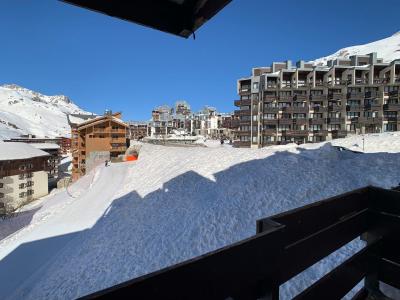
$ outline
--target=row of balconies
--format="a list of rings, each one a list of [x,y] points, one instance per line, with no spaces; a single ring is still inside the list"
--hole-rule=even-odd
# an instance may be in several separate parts
[[[313,87],[314,85],[312,81],[310,82],[305,79],[303,80],[300,79],[297,84],[289,80],[284,81],[280,83],[276,81],[267,81],[266,85],[266,89],[286,88],[307,87]],[[323,80],[315,80],[315,86],[319,87],[324,86],[328,87],[333,85],[338,86],[342,86],[353,85],[352,79],[345,80],[337,78],[338,79],[325,81]],[[390,83],[390,78],[373,78],[373,84],[376,85],[382,84],[386,84]],[[355,85],[368,85],[370,81],[366,78],[362,78],[358,77],[355,80]],[[396,82],[400,82],[400,77],[396,77],[394,81]]]

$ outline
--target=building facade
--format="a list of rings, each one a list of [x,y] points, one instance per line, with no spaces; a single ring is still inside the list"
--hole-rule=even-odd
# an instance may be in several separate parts
[[[254,68],[250,77],[239,79],[237,83],[237,91],[240,98],[233,103],[240,109],[235,110],[235,116],[238,120],[237,140],[233,144],[238,147],[260,147],[276,144],[318,142],[343,137],[350,134],[396,131],[400,129],[400,104],[399,100],[400,90],[400,59],[385,64],[382,59],[377,58],[376,52],[366,55],[355,55],[348,58],[338,58],[328,62],[327,66],[318,66],[300,61],[293,67],[291,61],[281,62],[275,62],[269,67]]]
[[[25,143],[19,143],[10,142],[6,143],[0,143],[0,214],[5,214],[13,211],[23,205],[33,200],[48,194],[48,161],[49,155],[45,152],[35,148]]]
[[[72,169],[72,178],[74,181],[91,169],[86,168],[89,166],[94,167],[96,163],[105,158],[115,159],[120,155],[125,154],[127,147],[128,125],[121,120],[121,113],[110,114],[112,113],[92,119],[79,124],[70,123],[71,127],[71,135]]]
[[[148,135],[148,126],[149,128],[148,122],[142,121],[144,122],[138,121],[130,121],[132,122],[128,122],[129,128],[129,138],[132,140],[140,140]]]

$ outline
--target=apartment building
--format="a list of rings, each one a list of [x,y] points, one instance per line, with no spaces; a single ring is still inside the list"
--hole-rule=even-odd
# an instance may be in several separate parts
[[[0,214],[4,214],[13,211],[19,207],[35,199],[48,194],[48,162],[49,154],[41,150],[37,149],[26,143],[14,142],[0,142]]]
[[[75,180],[96,166],[97,164],[102,163],[107,159],[115,159],[120,155],[125,154],[127,147],[127,142],[126,140],[129,126],[121,120],[121,113],[112,114],[111,112],[107,112],[104,116],[97,117],[83,122],[79,124],[70,123],[71,127],[71,138],[72,166],[72,179]]]
[[[148,129],[149,127],[148,122],[142,121],[130,121],[132,122],[128,122],[129,130],[129,138],[132,140],[140,140],[148,135]]]
[[[233,143],[237,147],[260,147],[275,144],[318,142],[343,137],[349,134],[370,133],[390,131],[397,131],[400,127],[400,59],[385,64],[382,59],[378,58],[376,53],[371,53],[367,55],[355,55],[348,58],[339,58],[329,61],[326,66],[318,66],[302,61],[297,62],[293,67],[291,61],[281,62],[275,62],[269,67],[253,68],[251,77],[242,78],[237,81],[237,91],[240,99],[233,102],[239,109],[235,111],[235,117],[239,119],[237,134],[237,140]]]
[[[19,137],[11,138],[7,140],[4,141],[7,142],[19,142],[33,144],[55,144],[59,145],[61,154],[65,154],[69,152],[71,147],[71,139],[67,137],[56,137],[52,138],[46,137],[37,137],[36,135],[28,134],[26,135],[22,135]]]

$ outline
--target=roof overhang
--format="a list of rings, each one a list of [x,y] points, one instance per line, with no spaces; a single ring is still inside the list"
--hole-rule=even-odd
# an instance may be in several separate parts
[[[187,38],[228,4],[232,0],[137,0],[58,0],[60,1],[98,12],[114,17],[146,26],[182,37]]]

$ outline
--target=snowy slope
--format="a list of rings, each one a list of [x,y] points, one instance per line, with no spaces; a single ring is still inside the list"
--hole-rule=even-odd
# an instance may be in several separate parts
[[[316,65],[326,65],[327,61],[340,57],[347,58],[352,55],[364,55],[368,54],[372,52],[377,52],[379,58],[383,58],[384,62],[390,62],[396,59],[400,59],[400,32],[398,32],[389,37],[373,42],[362,45],[353,46],[344,48],[339,50],[333,54],[311,61]]]
[[[365,154],[357,154],[347,151],[339,152],[328,143],[323,143],[300,146],[294,145],[276,146],[260,149],[237,149],[226,146],[205,148],[166,147],[146,144],[142,147],[138,162],[114,164],[107,168],[101,166],[69,188],[35,202],[24,208],[17,217],[0,222],[0,265],[1,299],[72,299],[89,293],[188,259],[224,246],[255,234],[255,220],[367,185],[374,185],[389,188],[398,184],[400,175],[397,167],[400,163],[400,133],[385,133],[365,136]],[[282,286],[281,293],[283,299],[289,299],[361,247],[361,241],[347,246]],[[338,145],[357,147],[360,143],[359,136],[333,141]],[[390,144],[390,152],[385,148]]]
[[[89,114],[77,106],[67,97],[62,95],[52,96],[48,96],[14,85],[4,85],[0,87],[0,139],[18,136],[22,134],[33,134],[41,137],[70,136],[70,128],[67,121],[67,114],[76,113]]]

